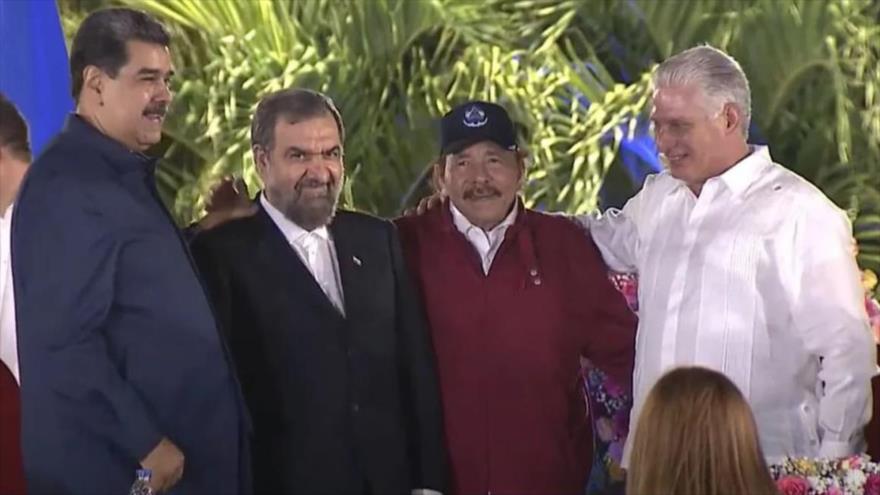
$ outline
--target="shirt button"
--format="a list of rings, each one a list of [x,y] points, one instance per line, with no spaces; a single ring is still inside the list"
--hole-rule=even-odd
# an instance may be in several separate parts
[[[538,272],[537,269],[533,268],[529,272],[532,277],[533,277],[537,276]]]
[[[539,286],[542,284],[542,280],[539,278],[535,278],[533,281],[534,285]]]
[[[354,414],[358,413],[360,408],[358,403],[354,403],[351,405],[351,409]]]

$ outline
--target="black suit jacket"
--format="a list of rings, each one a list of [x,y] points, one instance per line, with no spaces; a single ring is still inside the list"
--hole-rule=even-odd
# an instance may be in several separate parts
[[[259,493],[343,494],[347,493],[404,494],[417,487],[445,491],[447,484],[446,457],[442,436],[442,421],[434,359],[422,310],[405,268],[396,231],[392,223],[362,214],[340,211],[329,227],[337,252],[346,316],[342,315],[332,304],[274,222],[262,208],[252,217],[236,220],[199,235],[193,242],[193,253],[209,289],[223,329],[227,336],[253,418],[254,490]]]

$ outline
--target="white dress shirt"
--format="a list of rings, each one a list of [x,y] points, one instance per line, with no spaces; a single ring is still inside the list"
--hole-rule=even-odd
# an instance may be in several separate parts
[[[276,208],[261,193],[260,202],[267,213],[283,234],[313,276],[316,281],[333,305],[344,315],[344,299],[334,243],[326,226],[310,231],[305,230],[290,220]]]
[[[515,223],[518,205],[515,203],[510,213],[497,225],[488,231],[474,225],[450,202],[449,204],[453,219],[454,224],[458,231],[462,233],[476,250],[480,257],[484,274],[488,274],[492,263],[497,252],[504,239],[507,229]]]
[[[700,365],[722,371],[738,386],[752,406],[766,458],[773,464],[785,456],[842,457],[863,449],[862,429],[870,417],[871,399],[870,380],[876,368],[875,349],[868,327],[858,269],[851,248],[851,227],[845,214],[807,181],[772,161],[767,147],[754,147],[751,154],[723,174],[707,181],[698,198],[685,184],[664,171],[647,179],[641,191],[620,210],[577,218],[588,227],[606,262],[613,270],[638,272],[640,320],[637,335],[632,420],[633,430],[646,394],[665,371],[681,365]],[[624,460],[628,461],[630,445],[627,441]]]
[[[20,383],[17,344],[15,311],[11,256],[11,227],[13,206],[11,204],[0,216],[0,358],[10,370],[15,377],[16,381]]]

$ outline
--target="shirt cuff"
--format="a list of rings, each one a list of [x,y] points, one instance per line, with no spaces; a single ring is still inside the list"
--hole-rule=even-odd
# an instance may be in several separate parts
[[[859,453],[859,449],[858,447],[859,441],[853,442],[831,441],[823,441],[820,447],[818,455],[820,458],[835,459],[848,457]]]
[[[411,495],[444,495],[440,492],[435,490],[423,488],[418,488],[420,489],[414,489],[411,491]]]

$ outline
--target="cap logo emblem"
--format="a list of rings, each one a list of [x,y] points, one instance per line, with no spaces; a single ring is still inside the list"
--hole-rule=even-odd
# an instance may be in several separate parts
[[[471,128],[475,128],[484,126],[489,121],[484,111],[475,105],[467,109],[463,121],[464,125]]]

